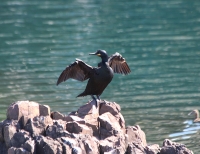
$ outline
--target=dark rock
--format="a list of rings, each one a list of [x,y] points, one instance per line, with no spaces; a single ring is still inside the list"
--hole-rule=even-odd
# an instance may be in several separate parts
[[[50,116],[51,115],[50,111],[50,107],[47,105],[43,105],[39,104],[39,115],[42,116]]]
[[[7,150],[6,146],[4,142],[0,142],[0,154],[7,154]]]
[[[11,140],[11,144],[13,147],[17,147],[18,148],[22,146],[26,141],[30,139],[30,136],[29,132],[23,131],[25,130],[20,130],[20,131],[15,133],[11,139],[10,142]]]
[[[36,150],[35,149],[35,141],[31,139],[27,140],[23,145],[22,148],[31,153],[31,154],[35,154]]]
[[[16,121],[11,121],[11,122],[6,124],[4,127],[3,131],[4,135],[3,134],[4,138],[5,144],[7,148],[10,148],[12,145],[11,140],[16,132],[17,132],[16,123]]]
[[[62,154],[63,152],[61,144],[57,141],[52,139],[53,138],[48,137],[38,136],[36,140],[36,153],[39,154]]]
[[[47,127],[46,131],[46,135],[54,139],[62,137],[63,137],[67,136],[66,137],[71,135],[72,134],[67,131],[66,130],[66,122],[61,120],[56,120],[58,121],[54,121],[53,125]]]
[[[193,152],[186,148],[185,145],[179,143],[173,142],[168,139],[165,139],[163,143],[163,147],[161,149],[160,154],[193,154]]]
[[[53,120],[49,117],[51,116],[39,116],[35,117],[33,119],[29,119],[25,127],[25,130],[31,133],[33,137],[34,136],[43,135],[45,134],[46,127],[49,125],[52,125],[53,124]]]

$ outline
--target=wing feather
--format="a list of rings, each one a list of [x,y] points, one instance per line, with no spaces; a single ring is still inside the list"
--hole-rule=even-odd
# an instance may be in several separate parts
[[[75,79],[79,81],[83,81],[88,79],[88,77],[89,79],[93,70],[93,67],[83,62],[82,60],[76,59],[76,61],[70,65],[66,67],[60,75],[57,81],[57,85],[64,81],[68,80],[70,78]]]
[[[128,75],[131,71],[128,65],[125,60],[125,58],[123,58],[120,54],[116,52],[116,53],[111,56],[108,60],[110,67],[113,69],[114,73],[118,73],[127,75],[127,73]]]

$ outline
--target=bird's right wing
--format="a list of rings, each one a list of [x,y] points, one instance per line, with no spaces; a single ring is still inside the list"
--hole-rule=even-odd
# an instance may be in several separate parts
[[[70,78],[75,79],[79,81],[83,81],[88,79],[89,77],[90,79],[90,76],[93,70],[93,67],[89,65],[88,65],[81,60],[77,59],[76,60],[76,61],[70,65],[65,68],[67,69],[63,70],[63,71],[60,75],[57,81],[57,85],[62,82],[65,81]]]

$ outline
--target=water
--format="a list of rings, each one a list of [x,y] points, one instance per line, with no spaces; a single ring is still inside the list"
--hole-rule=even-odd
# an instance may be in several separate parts
[[[126,121],[126,125],[134,125],[138,124],[146,133],[148,143],[157,143],[161,145],[164,139],[167,138],[186,144],[195,154],[200,152],[198,143],[200,138],[199,132],[200,124],[196,124],[192,123],[192,117],[187,115],[192,109],[199,109],[200,95],[200,16],[200,1],[172,0],[150,1],[146,0],[105,1],[92,1],[88,0],[66,1],[54,1],[2,0],[0,4],[0,99],[0,120],[5,119],[6,109],[10,103],[20,100],[29,100],[49,105],[52,111],[59,111],[65,114],[78,109],[78,107],[90,100],[90,97],[78,98],[75,97],[85,89],[86,82],[79,82],[74,80],[70,80],[56,87],[56,81],[63,69],[77,58],[81,59],[92,66],[96,66],[100,59],[87,53],[94,52],[98,49],[104,49],[110,54],[117,52],[121,53],[128,63],[132,71],[130,75],[124,76],[116,74],[112,82],[100,97],[109,101],[115,101],[121,105],[123,115]]]

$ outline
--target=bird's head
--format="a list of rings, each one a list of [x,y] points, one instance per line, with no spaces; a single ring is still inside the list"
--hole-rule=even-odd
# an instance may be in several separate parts
[[[94,53],[90,53],[90,55],[96,55],[102,58],[102,60],[106,62],[107,60],[108,62],[108,56],[106,51],[104,50],[98,50]]]

